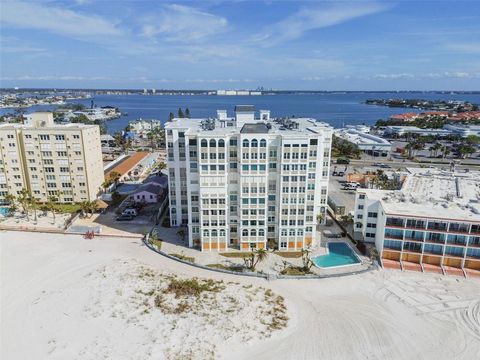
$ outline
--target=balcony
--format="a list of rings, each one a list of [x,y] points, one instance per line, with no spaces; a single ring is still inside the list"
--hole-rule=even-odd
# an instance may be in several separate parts
[[[429,223],[427,227],[428,230],[441,231],[447,231],[447,224],[433,224]]]
[[[403,219],[393,218],[387,218],[386,222],[386,226],[391,227],[402,228],[405,226],[405,222]]]
[[[423,243],[424,241],[424,239],[422,238],[408,237],[410,236],[405,235],[404,240],[407,241],[415,242],[419,243]]]
[[[399,234],[393,233],[385,232],[384,236],[385,238],[396,239],[403,240],[403,234]]]

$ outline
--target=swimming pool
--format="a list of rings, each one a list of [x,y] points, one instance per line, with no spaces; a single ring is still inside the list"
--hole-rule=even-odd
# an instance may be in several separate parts
[[[7,207],[0,207],[0,216],[4,216],[4,217],[8,216],[9,212],[9,208]]]
[[[343,242],[331,242],[327,243],[328,253],[329,254],[317,256],[312,259],[313,263],[319,267],[323,268],[327,268],[359,264],[361,261],[349,245]]]

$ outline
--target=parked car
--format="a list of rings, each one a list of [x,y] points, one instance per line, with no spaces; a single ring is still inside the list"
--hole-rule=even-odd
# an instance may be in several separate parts
[[[350,160],[348,159],[340,158],[336,160],[336,163],[339,164],[350,164]]]
[[[120,216],[116,218],[116,221],[129,221],[135,218],[133,217],[135,216],[124,214],[120,215]]]
[[[334,171],[332,174],[332,176],[340,176],[340,177],[345,175],[345,172],[343,171]]]
[[[132,208],[129,208],[125,209],[122,213],[122,215],[129,215],[133,217],[137,216],[138,214],[137,210]]]

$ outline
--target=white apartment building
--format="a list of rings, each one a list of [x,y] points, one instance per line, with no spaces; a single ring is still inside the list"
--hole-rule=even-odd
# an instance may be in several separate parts
[[[130,132],[134,133],[137,136],[142,138],[147,136],[147,134],[155,129],[160,129],[162,125],[160,120],[148,120],[141,119],[130,122],[129,125]]]
[[[357,189],[354,219],[355,238],[362,238],[367,242],[374,242],[379,253],[384,267],[462,275],[480,276],[480,172],[475,171],[463,172],[450,172],[433,169],[408,169],[408,174],[400,190],[393,191],[369,189]]]
[[[204,251],[225,251],[230,247],[243,249],[275,247],[281,250],[299,250],[315,243],[317,215],[326,213],[332,129],[329,125],[310,118],[271,119],[269,110],[260,110],[260,118],[255,118],[255,107],[248,105],[237,105],[234,117],[227,117],[227,110],[218,110],[216,119],[195,119],[177,118],[165,125],[168,150],[168,165],[170,200],[170,220],[172,226],[187,226],[189,246],[198,246]]]
[[[48,196],[57,196],[60,202],[77,202],[96,199],[104,179],[99,127],[95,125],[72,124],[64,125],[58,125],[54,123],[53,114],[48,112],[40,112],[31,114],[24,124],[6,124],[0,125],[0,203],[5,202],[5,194],[10,193],[16,196],[24,188],[28,190],[31,195],[43,202],[48,200]]]

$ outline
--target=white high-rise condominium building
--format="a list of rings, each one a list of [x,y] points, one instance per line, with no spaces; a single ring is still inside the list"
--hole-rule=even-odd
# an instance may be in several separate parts
[[[95,125],[72,124],[66,125],[58,125],[54,123],[53,114],[48,112],[32,113],[24,124],[6,124],[0,125],[0,203],[4,203],[6,194],[18,195],[23,188],[27,189],[32,196],[43,202],[47,201],[49,196],[56,196],[60,202],[78,202],[96,199],[104,179],[99,127]]]
[[[217,118],[205,119],[177,118],[165,125],[168,148],[168,164],[170,200],[170,216],[171,226],[187,226],[189,246],[198,246],[204,251],[225,251],[230,247],[242,249],[276,247],[280,250],[297,250],[313,245],[316,240],[316,225],[320,214],[324,216],[326,209],[332,130],[329,125],[310,118],[271,119],[269,110],[260,110],[260,117],[256,119],[254,106],[238,104],[235,108],[235,117],[227,117],[227,110],[217,110]]]
[[[480,276],[480,172],[475,171],[463,172],[442,171],[435,169],[408,169],[410,173],[406,178],[400,190],[358,189],[356,196],[354,225],[357,238],[362,238],[367,242],[374,242],[379,253],[383,267],[461,275]]]

